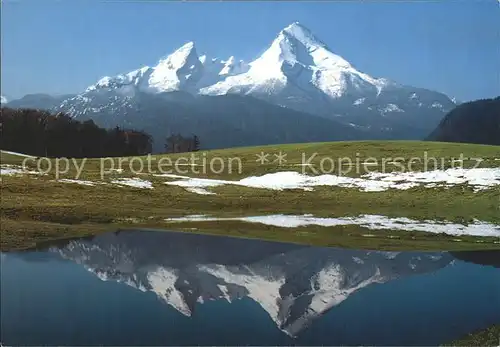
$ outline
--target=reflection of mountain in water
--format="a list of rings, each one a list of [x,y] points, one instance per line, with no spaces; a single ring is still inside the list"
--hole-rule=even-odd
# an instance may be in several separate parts
[[[120,232],[101,235],[91,239],[74,240],[61,247],[52,247],[51,251],[59,253],[63,257],[83,265],[103,280],[116,280],[141,290],[154,292],[166,303],[185,315],[191,316],[197,303],[219,299],[230,301],[246,296],[250,297],[264,308],[280,329],[293,336],[303,329],[310,321],[346,299],[351,293],[372,283],[383,283],[402,276],[430,272],[442,268],[454,259],[446,253],[389,252],[321,248],[279,243],[200,235],[160,232]]]

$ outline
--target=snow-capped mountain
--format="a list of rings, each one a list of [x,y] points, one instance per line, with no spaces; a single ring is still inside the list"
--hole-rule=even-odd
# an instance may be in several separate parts
[[[199,54],[193,42],[189,42],[160,60],[156,64],[112,77],[104,77],[78,95],[69,97],[52,109],[56,112],[62,111],[83,119],[92,119],[100,126],[126,126],[148,131],[159,123],[154,130],[162,133],[160,137],[153,136],[156,142],[163,140],[165,134],[183,131],[188,127],[190,134],[201,131],[194,118],[201,118],[200,112],[192,110],[191,104],[200,97],[210,97],[222,100],[211,102],[219,106],[211,109],[203,107],[204,111],[213,114],[231,107],[224,105],[227,96],[235,94],[250,97],[248,103],[256,98],[281,107],[301,112],[309,119],[322,118],[330,121],[326,128],[343,130],[328,140],[365,139],[423,139],[436,127],[447,112],[456,106],[446,95],[425,89],[402,85],[387,79],[373,77],[357,69],[345,59],[335,53],[309,30],[299,23],[294,23],[281,30],[262,55],[248,63],[232,57],[223,60]],[[179,127],[162,124],[164,114],[180,107],[191,109],[178,115],[174,123],[183,122]],[[245,132],[245,119],[233,127],[233,131]],[[265,121],[261,125],[261,132],[271,134],[272,129]],[[202,141],[208,148],[215,148],[210,135]],[[292,122],[285,117],[279,127],[285,131]],[[228,146],[251,145],[245,142],[236,141]],[[239,114],[240,110],[231,108],[231,114]],[[309,133],[314,134],[317,129],[310,129]],[[295,140],[294,136],[290,136],[290,141]]]
[[[159,93],[179,91],[191,92],[196,94],[200,89],[215,84],[224,79],[235,74],[239,74],[248,71],[248,66],[242,61],[236,61],[233,56],[226,60],[221,60],[216,58],[210,59],[205,55],[199,56],[196,50],[194,42],[189,42],[169,55],[162,59],[153,67],[146,66],[123,75],[112,77],[106,76],[93,85],[87,88],[87,92],[101,89],[105,90],[120,89],[124,89],[130,92],[137,91],[152,93]]]
[[[142,291],[153,291],[161,301],[187,316],[195,314],[196,307],[208,300],[225,300],[230,302],[248,296],[262,307],[281,330],[294,337],[314,319],[348,298],[354,292],[370,285],[387,282],[404,276],[435,271],[448,265],[453,259],[448,253],[385,252],[311,247],[288,244],[190,234],[139,231],[104,234],[91,239],[71,241],[61,247],[52,247],[52,251],[83,266],[104,281],[112,280],[124,283]]]
[[[259,57],[249,64],[250,68],[248,72],[230,77],[212,86],[204,88],[199,92],[206,94],[226,94],[230,92],[249,94],[281,94],[288,88],[290,94],[294,92],[306,96],[312,93],[320,92],[329,98],[338,98],[348,93],[360,96],[375,94],[380,94],[381,90],[392,82],[382,79],[376,79],[358,71],[346,60],[330,51],[327,46],[313,35],[309,30],[298,23],[294,23],[281,31],[268,49]]]
[[[250,95],[284,106],[326,117],[340,120],[355,127],[367,128],[384,133],[387,137],[403,135],[409,131],[414,131],[417,138],[421,136],[421,129],[428,131],[428,123],[437,124],[444,114],[456,105],[446,96],[439,93],[403,85],[383,78],[375,78],[358,70],[342,57],[333,53],[328,46],[313,35],[310,30],[298,23],[294,23],[281,31],[265,52],[249,64],[250,68],[247,72],[229,77],[211,86],[201,89],[199,93],[211,95],[221,95],[231,93]]]
[[[6,104],[8,101],[6,97],[2,95],[0,95],[0,104]]]

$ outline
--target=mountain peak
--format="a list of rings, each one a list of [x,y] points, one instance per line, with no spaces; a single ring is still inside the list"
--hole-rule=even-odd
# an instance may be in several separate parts
[[[326,45],[320,40],[305,26],[298,22],[294,22],[283,29],[277,37],[284,36],[282,37],[292,38],[298,41],[307,47],[326,47]]]
[[[266,52],[252,63],[252,66],[261,66],[268,70],[270,66],[279,67],[280,71],[283,62],[292,66],[298,63],[305,67],[314,67],[319,69],[330,68],[334,66],[335,69],[350,69],[351,65],[347,61],[331,52],[326,45],[320,40],[307,28],[298,22],[294,22],[283,29],[279,33]]]
[[[188,42],[179,48],[178,50],[185,49],[191,49],[195,47],[195,45],[194,41],[190,41]]]
[[[160,59],[159,65],[162,64],[166,64],[174,67],[178,67],[184,64],[188,60],[192,57],[195,57],[196,60],[199,60],[194,42],[191,41],[185,44],[176,50],[171,54],[164,58]]]
[[[299,31],[305,31],[310,32],[310,30],[299,22],[297,21],[295,21],[283,29],[282,31],[290,32]]]
[[[294,27],[301,27],[305,28],[299,21],[295,21],[293,22],[288,26],[284,29],[286,29]]]
[[[311,31],[310,29],[298,22],[293,22],[293,23],[284,28],[281,32],[285,32],[293,36],[301,36],[303,35],[308,36],[314,36]]]
[[[195,44],[193,41],[189,41],[177,49],[173,54],[183,52],[189,52],[194,49],[195,49]]]
[[[189,54],[193,51],[196,51],[195,43],[193,41],[189,41],[191,42],[188,42],[176,50],[173,54],[180,54],[184,53],[185,54]]]
[[[148,87],[152,90],[158,92],[165,92],[188,88],[193,89],[203,72],[203,65],[196,51],[194,42],[188,42],[182,46],[165,58],[161,59],[151,74],[148,81]]]

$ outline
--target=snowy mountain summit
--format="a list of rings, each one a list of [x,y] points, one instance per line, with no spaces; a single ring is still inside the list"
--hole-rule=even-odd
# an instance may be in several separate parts
[[[247,63],[232,56],[226,59],[213,58],[197,51],[195,43],[190,41],[160,60],[153,66],[146,66],[130,72],[112,77],[104,77],[80,94],[66,99],[55,110],[69,113],[75,117],[91,118],[102,126],[122,126],[138,128],[154,133],[161,130],[161,138],[167,132],[203,132],[203,129],[193,128],[197,117],[213,124],[221,124],[229,120],[220,114],[221,109],[232,116],[250,114],[278,114],[268,103],[287,110],[299,111],[295,118],[308,119],[316,118],[315,123],[328,121],[332,125],[326,127],[339,130],[323,140],[409,139],[423,139],[437,126],[446,113],[456,106],[446,95],[425,89],[402,85],[384,78],[375,78],[359,70],[341,56],[336,54],[307,28],[296,21],[280,31],[261,56]],[[267,132],[258,143],[237,138],[226,146],[269,144],[264,138],[273,136]],[[240,132],[246,132],[246,118],[229,127]],[[158,122],[165,118],[165,112],[170,112],[169,129],[165,129]],[[209,138],[204,141],[208,148],[217,148],[217,144]],[[287,120],[285,116],[278,126],[286,132]],[[304,142],[302,138],[288,136],[286,141]],[[184,103],[184,110],[170,111],[178,107],[179,102]],[[265,133],[266,124],[262,124],[260,132]],[[245,98],[236,101],[235,95]],[[277,129],[276,123],[268,128]],[[247,138],[257,138],[253,133]],[[255,99],[266,102],[257,103]],[[197,102],[196,111],[192,109]]]
[[[189,42],[159,61],[156,66],[151,67],[147,66],[131,72],[113,77],[106,76],[86,90],[90,91],[105,88],[121,88],[127,86],[133,86],[144,92],[157,93],[177,91],[186,91],[196,94],[220,95],[231,93],[247,94],[262,93],[272,94],[281,92],[288,88],[300,90],[307,94],[315,90],[333,98],[338,98],[348,92],[363,95],[367,93],[378,93],[391,82],[384,79],[377,79],[358,71],[345,59],[331,52],[325,44],[314,36],[312,32],[296,21],[282,30],[264,53],[249,64],[236,60],[233,56],[226,60],[210,59],[205,55],[199,56],[194,42]]]
[[[95,84],[87,88],[87,91],[93,91],[101,89],[118,89],[126,87],[134,87],[143,92],[154,93],[160,93],[178,91],[185,91],[193,93],[197,93],[202,88],[218,82],[228,76],[246,71],[248,69],[245,63],[241,61],[236,62],[234,57],[224,60],[214,58],[210,59],[205,55],[199,57],[194,42],[188,42],[171,54],[163,58],[153,67],[146,66],[122,75],[111,77],[108,76],[104,77]]]
[[[207,94],[224,94],[232,92],[245,93],[276,93],[294,87],[307,93],[311,93],[315,90],[333,98],[337,98],[349,91],[355,91],[361,94],[368,92],[379,92],[389,82],[383,79],[376,79],[358,71],[346,60],[330,51],[326,45],[314,36],[312,32],[297,22],[295,22],[281,31],[266,51],[259,57],[249,64],[250,68],[248,72],[230,77],[212,86],[205,88],[200,92]]]

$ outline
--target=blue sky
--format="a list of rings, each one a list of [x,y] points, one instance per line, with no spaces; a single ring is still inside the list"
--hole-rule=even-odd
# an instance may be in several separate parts
[[[1,24],[2,45],[1,78],[2,94],[14,98],[29,93],[43,92],[53,94],[73,93],[80,92],[103,76],[127,72],[145,65],[150,65],[188,41],[195,41],[198,52],[224,58],[233,55],[241,59],[250,60],[262,53],[281,29],[296,20],[310,29],[336,53],[342,56],[360,70],[376,77],[386,77],[401,83],[436,90],[463,101],[500,95],[500,6],[497,0],[390,1],[354,2],[341,1],[323,2],[302,1],[288,2],[200,2],[65,0],[3,0]]]

